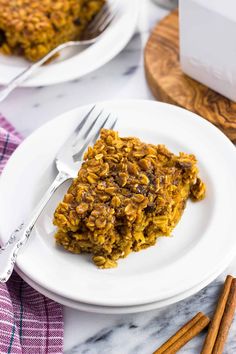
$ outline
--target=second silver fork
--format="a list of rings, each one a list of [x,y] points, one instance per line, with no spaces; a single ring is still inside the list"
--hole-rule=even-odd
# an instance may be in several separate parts
[[[55,163],[58,171],[58,174],[53,182],[29,217],[27,221],[23,223],[13,232],[8,241],[0,250],[0,283],[6,282],[12,273],[17,257],[19,251],[29,238],[36,222],[50,199],[58,187],[68,179],[76,177],[77,172],[81,165],[84,152],[90,144],[94,144],[98,137],[102,128],[113,129],[116,123],[116,119],[103,111],[99,111],[95,116],[95,105],[83,118],[70,136],[59,150],[55,159]]]

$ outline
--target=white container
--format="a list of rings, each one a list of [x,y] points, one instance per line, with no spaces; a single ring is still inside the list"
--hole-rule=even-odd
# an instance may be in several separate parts
[[[179,0],[180,26],[180,61],[183,72],[221,94],[236,102],[236,0]]]

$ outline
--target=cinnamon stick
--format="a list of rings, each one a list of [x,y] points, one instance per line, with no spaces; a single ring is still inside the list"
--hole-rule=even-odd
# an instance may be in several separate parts
[[[230,291],[233,279],[235,279],[230,275],[228,275],[225,281],[222,293],[221,293],[216,309],[212,320],[210,324],[208,332],[202,349],[201,354],[211,354],[214,347],[217,336],[221,323],[222,318],[224,313],[227,301]]]
[[[215,343],[212,353],[213,354],[219,354],[223,353],[223,349],[226,341],[227,339],[228,333],[233,320],[236,306],[236,279],[233,279],[230,290],[227,302],[225,308],[224,315],[223,315],[218,334]]]
[[[199,333],[209,324],[210,320],[207,316],[200,312],[195,316],[188,322],[166,342],[152,354],[173,354],[183,346],[190,340]]]

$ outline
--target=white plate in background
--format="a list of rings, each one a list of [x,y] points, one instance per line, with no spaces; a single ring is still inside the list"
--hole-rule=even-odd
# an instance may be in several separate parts
[[[117,5],[118,13],[116,18],[96,43],[82,50],[77,47],[65,49],[60,57],[51,63],[40,68],[27,80],[20,86],[45,86],[59,83],[75,79],[83,76],[97,69],[115,57],[127,44],[131,38],[136,28],[141,2],[140,0],[117,0]],[[15,56],[7,56],[0,53],[0,84],[6,84],[31,63],[23,58]]]
[[[192,289],[205,282],[229,264],[236,252],[236,239],[234,233],[234,205],[236,198],[236,154],[234,145],[213,125],[196,115],[178,107],[153,101],[139,101],[131,100],[98,103],[105,110],[116,114],[119,118],[116,128],[122,136],[134,135],[150,143],[162,143],[175,153],[182,151],[195,154],[199,162],[200,174],[207,186],[207,196],[205,200],[195,203],[189,201],[181,220],[173,232],[174,236],[160,238],[156,245],[140,252],[130,254],[127,258],[120,260],[117,268],[106,270],[97,269],[91,261],[89,256],[71,254],[55,246],[53,236],[52,215],[58,201],[62,199],[66,186],[58,191],[39,220],[28,243],[19,256],[17,263],[20,270],[29,278],[40,286],[58,295],[71,300],[99,306],[131,306],[142,305],[165,300]],[[88,105],[69,112],[51,121],[37,130],[20,145],[12,156],[3,172],[0,184],[0,233],[3,242],[8,239],[11,231],[28,215],[55,176],[55,169],[52,164],[53,159],[60,146],[88,110]]]

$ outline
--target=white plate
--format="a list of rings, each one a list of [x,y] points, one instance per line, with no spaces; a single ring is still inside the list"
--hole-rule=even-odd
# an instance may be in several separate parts
[[[120,260],[118,268],[107,270],[98,270],[86,255],[73,255],[55,246],[53,238],[54,230],[51,223],[53,211],[58,201],[66,190],[59,190],[40,219],[27,245],[18,258],[17,265],[26,276],[41,286],[56,294],[75,301],[104,306],[127,306],[142,305],[167,299],[195,287],[208,279],[228,264],[236,253],[236,239],[234,235],[234,205],[236,198],[235,182],[236,178],[236,154],[234,145],[215,127],[203,119],[192,113],[174,106],[150,101],[116,101],[98,104],[108,111],[116,113],[120,117],[116,127],[122,136],[135,135],[147,142],[164,143],[174,152],[182,151],[194,153],[198,157],[201,176],[207,185],[207,196],[205,200],[197,203],[189,202],[182,218],[175,230],[173,238],[161,238],[155,246],[143,251],[129,255],[126,259]],[[12,156],[2,175],[0,187],[0,233],[3,240],[7,240],[13,228],[19,224],[30,212],[55,175],[55,170],[52,166],[53,158],[61,144],[89,108],[85,106],[64,114],[43,126],[26,139]]]
[[[81,77],[97,69],[115,57],[127,44],[134,33],[137,22],[141,1],[139,0],[117,0],[118,16],[105,32],[103,36],[94,44],[86,49],[80,50],[76,48],[65,49],[59,59],[49,64],[38,69],[36,73],[32,77],[22,84],[22,86],[43,86],[60,83]],[[25,67],[29,65],[29,62],[20,57],[10,56],[5,56],[0,53],[0,84],[7,84],[10,80],[21,72]]]
[[[30,279],[23,273],[17,268],[17,273],[33,288],[47,297],[63,305],[77,310],[94,313],[105,314],[124,314],[135,313],[153,310],[168,306],[185,299],[191,295],[195,294],[206,286],[220,274],[225,268],[224,266],[223,268],[209,278],[199,284],[195,287],[187,291],[167,299],[143,305],[130,306],[118,307],[94,305],[80,302],[69,299],[54,293],[40,286],[36,283]]]

